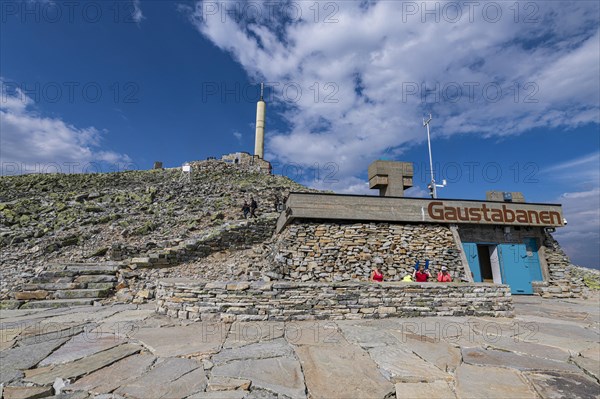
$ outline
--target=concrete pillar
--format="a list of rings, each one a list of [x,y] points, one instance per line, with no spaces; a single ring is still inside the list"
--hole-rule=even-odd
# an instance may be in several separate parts
[[[256,129],[255,138],[255,149],[254,154],[261,159],[265,158],[264,157],[264,134],[265,122],[266,104],[262,98],[260,99],[257,104]]]

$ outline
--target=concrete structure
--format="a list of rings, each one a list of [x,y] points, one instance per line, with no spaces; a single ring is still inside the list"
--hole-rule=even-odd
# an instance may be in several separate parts
[[[400,162],[377,160],[368,166],[369,189],[379,189],[380,196],[395,197],[400,197],[404,196],[404,190],[413,186],[413,167],[412,163],[406,162]]]
[[[255,150],[254,155],[261,159],[265,158],[264,157],[264,136],[265,122],[266,104],[263,98],[264,85],[261,83],[261,96],[257,104],[256,126],[255,135]]]
[[[455,278],[465,281],[509,284],[513,294],[532,294],[539,282],[551,282],[558,279],[552,275],[546,258],[554,257],[555,248],[546,248],[550,231],[565,224],[560,204],[525,203],[522,193],[488,192],[486,201],[474,200],[402,198],[403,190],[412,185],[412,165],[401,162],[377,161],[369,166],[369,187],[379,189],[381,197],[311,193],[291,193],[286,204],[286,211],[280,215],[276,231],[280,234],[279,257],[282,262],[277,273],[285,279],[301,278],[305,281],[335,281],[367,278],[372,259],[378,258],[390,280],[398,280],[410,272],[416,260],[430,259],[435,267],[447,266]]]
[[[486,191],[486,200],[490,201],[505,202],[511,202],[524,203],[526,202],[524,196],[521,192],[512,192],[490,191]]]
[[[277,231],[281,232],[284,227],[292,221],[298,219],[309,220],[322,219],[340,221],[363,221],[462,224],[538,227],[563,227],[562,205],[552,204],[519,204],[489,201],[432,199],[366,196],[316,193],[290,193],[286,206],[286,212],[281,215],[278,221]]]
[[[221,160],[235,165],[246,171],[253,172],[258,172],[267,174],[271,174],[272,168],[270,162],[266,161],[255,155],[253,156],[246,152],[238,152],[234,153],[228,154],[222,156]]]

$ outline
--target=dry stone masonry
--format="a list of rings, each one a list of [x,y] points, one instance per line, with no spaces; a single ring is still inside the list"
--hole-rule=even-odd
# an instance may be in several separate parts
[[[596,290],[600,289],[600,271],[586,268],[578,267],[572,264],[569,259],[560,246],[550,233],[546,233],[544,238],[545,254],[549,275],[549,280],[544,282],[538,282],[534,283],[535,292],[546,298],[559,298],[578,297],[589,294],[590,290]]]
[[[298,281],[318,281],[323,282],[357,280],[368,280],[372,266],[377,265],[383,273],[386,281],[398,281],[408,274],[413,272],[416,259],[423,263],[429,258],[432,273],[439,271],[442,266],[447,266],[454,280],[466,280],[458,251],[449,228],[441,225],[373,223],[335,223],[295,222],[287,227],[278,237],[275,246],[274,268],[268,275],[275,278]]]
[[[156,309],[158,313],[174,317],[199,321],[264,321],[365,319],[372,318],[434,316],[481,316],[512,317],[514,311],[509,287],[505,285],[454,283],[385,283],[347,282],[332,283],[296,282],[207,282],[178,279],[165,279],[158,283]]]
[[[252,196],[258,201],[259,208],[256,214],[260,217],[274,211],[274,198],[284,198],[290,191],[312,191],[286,178],[244,169],[244,164],[236,165],[217,160],[192,162],[192,175],[189,182],[180,181],[181,168],[86,174],[59,174],[0,176],[0,301],[14,299],[14,293],[23,289],[36,276],[46,270],[49,263],[71,262],[100,263],[108,261],[124,261],[174,247],[187,240],[198,240],[214,230],[226,232],[229,225],[233,231],[242,218],[241,205]],[[257,236],[270,236],[271,230],[268,234],[257,231]]]
[[[262,243],[271,237],[275,226],[276,218],[270,217],[265,217],[256,220],[244,221],[223,225],[216,229],[197,239],[189,239],[179,242],[176,246],[163,248],[152,251],[142,256],[132,258],[128,261],[130,269],[135,269],[139,267],[152,267],[159,268],[177,264],[184,261],[205,257],[214,252],[222,251],[226,249],[233,249],[237,250],[250,248],[255,244]]]

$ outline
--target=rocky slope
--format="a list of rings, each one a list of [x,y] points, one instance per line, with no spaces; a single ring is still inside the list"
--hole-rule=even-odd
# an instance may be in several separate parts
[[[258,218],[275,217],[274,209],[275,196],[282,198],[291,191],[308,191],[304,187],[287,178],[248,171],[241,166],[228,164],[217,160],[194,162],[191,182],[182,181],[180,169],[137,171],[103,174],[70,174],[8,176],[0,177],[0,299],[4,299],[51,263],[71,261],[101,262],[117,255],[125,257],[146,253],[154,248],[170,247],[186,240],[204,236],[210,231],[219,231],[240,223],[242,203],[252,196],[258,201]],[[220,262],[221,269],[213,267],[209,270],[206,262],[185,262],[182,270],[185,275],[196,274],[205,269],[210,276],[238,271],[226,269],[229,262]],[[252,260],[252,254],[261,252],[260,248],[249,252],[246,264]],[[243,260],[245,251],[233,256],[236,262]]]

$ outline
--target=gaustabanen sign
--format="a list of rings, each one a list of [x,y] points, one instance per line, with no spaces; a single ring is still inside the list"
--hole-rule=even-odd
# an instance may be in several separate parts
[[[499,206],[496,204],[487,203],[482,203],[477,206],[449,206],[440,201],[431,201],[427,208],[429,217],[435,221],[473,223],[490,223],[506,225],[515,224],[521,224],[535,226],[547,226],[549,225],[562,226],[562,215],[557,211],[527,209],[511,209],[505,204]]]
[[[544,227],[564,227],[561,204],[542,204],[465,200],[450,200],[368,196],[315,193],[291,193],[286,204],[286,211],[282,213],[278,221],[277,232],[294,219],[312,219],[350,221],[370,221],[396,223],[401,222],[456,224],[467,224]]]

